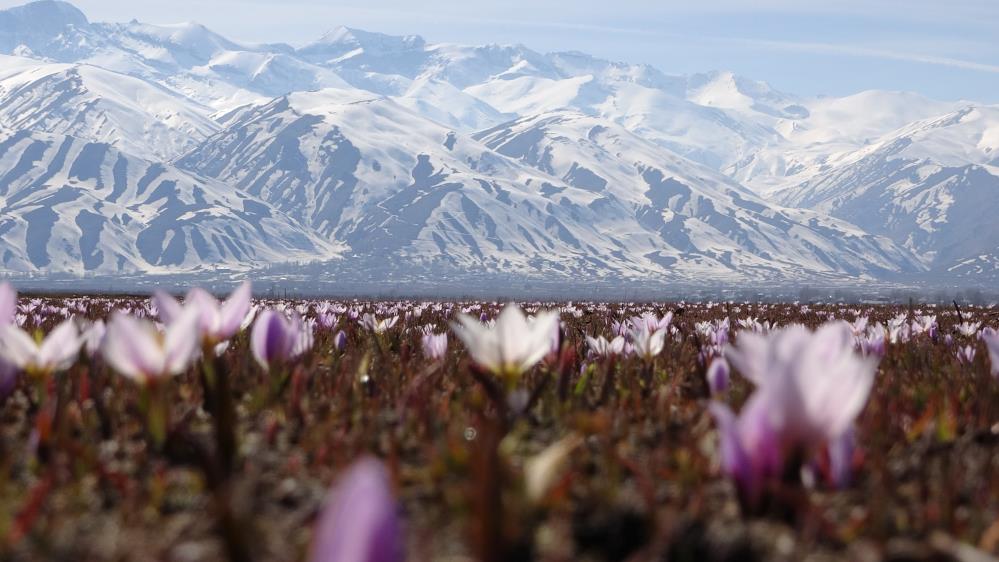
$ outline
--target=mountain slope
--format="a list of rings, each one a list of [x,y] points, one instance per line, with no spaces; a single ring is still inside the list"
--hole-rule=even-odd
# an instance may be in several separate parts
[[[31,64],[25,59],[0,56],[0,126],[10,130],[25,130],[68,135],[111,144],[127,152],[151,159],[170,160],[187,151],[218,129],[218,125],[208,117],[209,110],[182,96],[139,79],[83,64]]]
[[[517,159],[577,187],[599,193],[603,202],[613,201],[632,211],[632,220],[659,236],[658,260],[684,268],[684,262],[696,262],[715,270],[732,269],[745,272],[756,268],[799,275],[801,270],[831,274],[845,271],[856,275],[881,270],[891,271],[906,270],[912,265],[913,257],[893,246],[888,240],[868,236],[851,225],[810,212],[773,207],[719,173],[676,156],[618,126],[601,119],[571,112],[557,112],[522,119],[476,135],[478,139],[501,154]]]
[[[684,279],[702,275],[768,278],[877,273],[910,270],[914,260],[889,242],[864,235],[851,226],[807,212],[773,209],[716,173],[693,165],[603,120],[560,113],[543,119],[517,121],[477,135],[483,144],[422,118],[389,99],[354,90],[326,90],[288,96],[246,114],[177,163],[182,166],[233,184],[276,205],[285,212],[329,236],[345,241],[356,254],[400,257],[444,255],[447,262],[473,268],[526,271],[545,261],[565,272],[613,272],[626,275],[655,273]]]
[[[601,218],[587,206],[597,198],[591,193],[562,185],[554,187],[565,193],[557,200],[541,194],[549,179],[494,153],[468,138],[415,114],[390,99],[357,90],[332,90],[291,95],[250,111],[178,162],[181,166],[234,185],[265,200],[328,237],[346,242],[358,259],[384,260],[389,255],[418,264],[437,262],[485,271],[527,271],[553,267],[562,272],[615,271],[637,276],[659,270],[648,260],[615,259],[625,245],[595,234],[589,225]]]
[[[272,263],[333,258],[335,245],[323,242],[264,203],[221,184],[191,175],[169,166],[133,157],[105,144],[82,141],[73,137],[24,132],[0,133],[0,261],[6,271],[115,273],[196,271],[219,266],[240,269]]]
[[[913,124],[885,137],[868,147],[845,156],[837,166],[814,175],[815,179],[791,186],[777,193],[785,204],[809,207],[844,218],[871,232],[884,234],[921,256],[925,264],[938,271],[944,271],[970,259],[993,261],[999,257],[999,231],[994,227],[995,217],[999,215],[999,107],[969,106],[945,116]]]

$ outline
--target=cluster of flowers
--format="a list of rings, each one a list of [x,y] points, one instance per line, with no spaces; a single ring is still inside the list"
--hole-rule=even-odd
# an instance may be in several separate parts
[[[317,329],[330,331],[334,349],[343,350],[349,343],[345,331],[334,331],[344,320],[356,323],[377,340],[394,329],[418,332],[424,357],[434,363],[448,360],[449,336],[436,325],[414,325],[428,309],[454,319],[450,326],[478,371],[499,379],[513,392],[522,376],[548,357],[557,357],[564,341],[562,316],[582,317],[584,311],[570,303],[554,309],[535,302],[524,308],[510,304],[493,320],[481,304],[421,303],[381,303],[374,308],[335,302],[253,304],[250,283],[244,283],[222,302],[203,289],[192,289],[181,302],[166,293],[156,293],[145,306],[118,308],[104,321],[83,322],[74,316],[85,311],[85,304],[68,299],[58,308],[34,298],[19,305],[16,292],[7,284],[0,285],[0,389],[10,390],[21,375],[45,379],[69,368],[82,354],[101,357],[114,371],[142,386],[155,386],[210,356],[225,353],[232,339],[248,329],[250,351],[261,369],[272,370],[296,359],[313,347]],[[610,323],[610,336],[585,334],[590,359],[613,363],[615,358],[636,357],[650,370],[672,341],[695,340],[711,397],[707,407],[717,426],[722,470],[736,485],[745,508],[761,509],[772,487],[803,470],[811,470],[839,487],[849,483],[854,448],[854,424],[869,399],[879,362],[888,347],[918,338],[941,339],[937,315],[916,311],[893,318],[885,324],[871,323],[861,310],[839,309],[838,316],[855,318],[849,323],[831,312],[816,331],[797,325],[783,327],[759,318],[768,311],[765,305],[753,306],[754,316],[739,317],[744,307],[718,303],[698,305],[708,310],[725,305],[725,318],[683,326],[673,315],[632,303],[623,308],[634,313]],[[312,560],[399,560],[403,555],[398,512],[388,473],[379,461],[365,457],[346,472],[333,492],[316,526]],[[999,376],[999,333],[965,313],[953,333],[942,335],[945,345],[957,345],[956,359],[966,364],[975,361],[975,340],[980,340],[988,351],[993,374]],[[532,462],[526,479],[534,497],[541,494],[557,463],[572,448],[568,440]],[[726,402],[733,369],[752,383],[754,390],[737,414]],[[46,334],[23,328],[53,316],[65,319]]]

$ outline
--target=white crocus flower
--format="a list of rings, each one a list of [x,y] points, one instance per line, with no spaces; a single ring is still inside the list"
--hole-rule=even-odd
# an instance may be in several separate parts
[[[617,336],[609,341],[603,336],[595,338],[587,335],[586,340],[591,352],[598,356],[605,357],[621,355],[625,348],[625,339],[621,336]]]
[[[120,374],[140,384],[144,384],[184,372],[195,355],[200,340],[198,327],[199,315],[196,309],[187,309],[161,331],[151,321],[139,319],[120,312],[114,314],[108,325],[102,348],[105,361]]]
[[[243,327],[251,308],[251,284],[247,281],[238,286],[226,301],[220,302],[212,295],[203,289],[194,287],[185,298],[183,305],[171,296],[163,292],[157,292],[152,299],[158,310],[160,318],[165,324],[171,324],[183,315],[188,308],[198,310],[198,322],[196,327],[199,331],[200,338],[213,345],[231,338]]]
[[[31,373],[52,373],[67,369],[76,360],[82,341],[74,320],[70,319],[63,322],[51,331],[44,339],[38,340],[20,328],[14,325],[0,325],[0,358],[19,369]]]
[[[643,326],[640,330],[634,330],[630,332],[631,338],[635,353],[646,361],[650,361],[660,354],[664,348],[666,332],[663,328],[650,332],[647,326]]]
[[[482,368],[511,381],[535,365],[551,351],[551,336],[559,321],[558,314],[550,312],[539,312],[531,322],[524,315],[520,308],[514,304],[509,304],[503,310],[493,326],[484,325],[477,320],[464,314],[458,315],[458,322],[452,324],[452,328],[457,336],[465,345],[476,364]]]

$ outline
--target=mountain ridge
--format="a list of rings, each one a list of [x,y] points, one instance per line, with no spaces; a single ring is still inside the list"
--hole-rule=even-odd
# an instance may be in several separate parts
[[[274,213],[276,230],[315,246],[318,256],[385,256],[418,269],[434,266],[581,277],[598,276],[739,279],[876,278],[973,273],[999,260],[999,240],[973,236],[988,220],[974,208],[996,191],[999,135],[991,124],[991,106],[933,100],[909,93],[870,91],[840,98],[797,96],[727,71],[671,76],[652,66],[602,60],[578,51],[540,53],[522,45],[463,45],[430,42],[417,35],[395,36],[339,26],[305,45],[241,43],[194,24],[94,23],[70,4],[48,0],[0,12],[0,107],[0,125],[15,134],[54,135],[105,145],[134,159],[176,170],[188,185],[210,182],[222,210],[245,195]],[[932,131],[925,127],[964,110],[989,116]],[[22,166],[21,160],[1,156],[0,177]],[[56,271],[22,259],[28,270]],[[45,24],[24,14],[50,14]],[[61,77],[47,82],[25,78],[43,75]],[[211,260],[230,263],[232,252]],[[237,223],[239,214],[219,212]]]

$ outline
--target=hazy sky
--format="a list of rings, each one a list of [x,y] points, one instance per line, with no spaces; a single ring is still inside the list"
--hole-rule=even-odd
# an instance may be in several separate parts
[[[134,18],[155,24],[195,20],[231,38],[244,41],[304,44],[339,24],[395,34],[420,34],[430,41],[470,43],[523,43],[539,51],[579,50],[610,59],[651,63],[670,73],[686,73],[722,68],[769,82],[777,88],[795,93],[840,95],[867,89],[913,90],[942,99],[967,99],[999,104],[999,0],[699,0],[695,1],[647,0],[506,0],[502,2],[475,0],[360,0],[338,1],[298,0],[80,0],[73,2],[95,21],[126,21]],[[13,6],[24,2],[0,0],[0,7]]]

